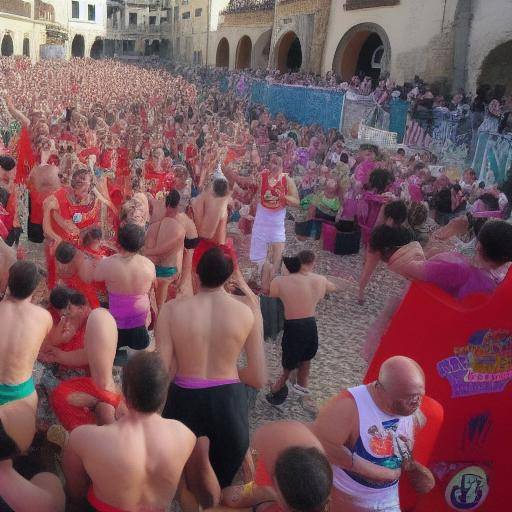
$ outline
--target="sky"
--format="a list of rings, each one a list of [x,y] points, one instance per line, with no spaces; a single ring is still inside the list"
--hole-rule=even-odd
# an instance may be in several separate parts
[[[217,29],[218,19],[219,12],[224,9],[227,5],[229,0],[211,0],[211,30],[215,30]]]

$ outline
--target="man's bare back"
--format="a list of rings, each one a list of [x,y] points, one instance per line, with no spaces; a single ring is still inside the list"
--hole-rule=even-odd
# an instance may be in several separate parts
[[[226,240],[226,230],[228,215],[227,207],[231,199],[229,194],[223,197],[216,197],[211,190],[207,190],[200,195],[192,204],[194,215],[194,219],[196,223],[198,234],[201,238],[212,240],[220,244],[224,244]]]

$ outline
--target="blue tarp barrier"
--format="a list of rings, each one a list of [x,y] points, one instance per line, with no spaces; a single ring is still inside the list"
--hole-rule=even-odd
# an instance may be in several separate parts
[[[392,99],[389,104],[390,117],[389,126],[389,132],[397,132],[397,139],[398,143],[402,143],[405,135],[407,119],[407,115],[409,107],[409,102],[404,100],[396,99]]]
[[[496,182],[501,183],[507,178],[507,172],[512,166],[512,135],[483,132],[479,135],[472,166],[481,181],[485,181],[487,176],[487,171],[492,171],[494,175]]]
[[[252,103],[264,104],[273,116],[280,112],[288,119],[306,125],[317,124],[326,129],[339,128],[343,104],[344,95],[339,92],[296,86],[290,86],[274,84],[268,84],[263,81],[254,81],[252,85],[251,98]]]

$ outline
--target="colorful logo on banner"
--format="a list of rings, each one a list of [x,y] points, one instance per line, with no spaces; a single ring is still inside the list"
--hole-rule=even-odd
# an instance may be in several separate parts
[[[454,355],[441,361],[437,365],[437,369],[440,376],[447,379],[452,389],[452,398],[471,396],[489,393],[498,393],[503,391],[508,383],[512,378],[512,333],[504,330],[489,330],[476,331],[469,339],[467,345],[454,348]]]
[[[450,507],[458,511],[476,510],[485,500],[488,494],[489,490],[488,480],[486,472],[480,467],[476,466],[469,466],[460,471],[451,479],[446,488],[445,493],[445,497],[446,501]]]

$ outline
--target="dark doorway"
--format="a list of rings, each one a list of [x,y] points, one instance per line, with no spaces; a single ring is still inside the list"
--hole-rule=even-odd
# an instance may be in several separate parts
[[[24,38],[23,43],[23,56],[30,57],[30,42],[28,38]]]
[[[1,55],[4,56],[12,56],[14,52],[13,46],[13,42],[12,38],[9,34],[5,34],[2,40],[1,47]]]
[[[278,47],[277,56],[277,67],[282,73],[299,71],[302,65],[302,50],[300,40],[294,32],[289,32],[283,36]]]
[[[374,79],[378,79],[380,75],[380,66],[384,51],[383,43],[379,35],[375,33],[371,33],[363,44],[359,53],[356,69],[358,74],[371,76]]]
[[[84,37],[81,35],[75,35],[75,36],[72,42],[72,46],[71,51],[72,57],[81,58],[83,58],[85,54],[85,44]]]
[[[103,40],[99,39],[96,39],[91,48],[90,55],[91,58],[95,59],[99,59],[102,57],[104,44]]]

